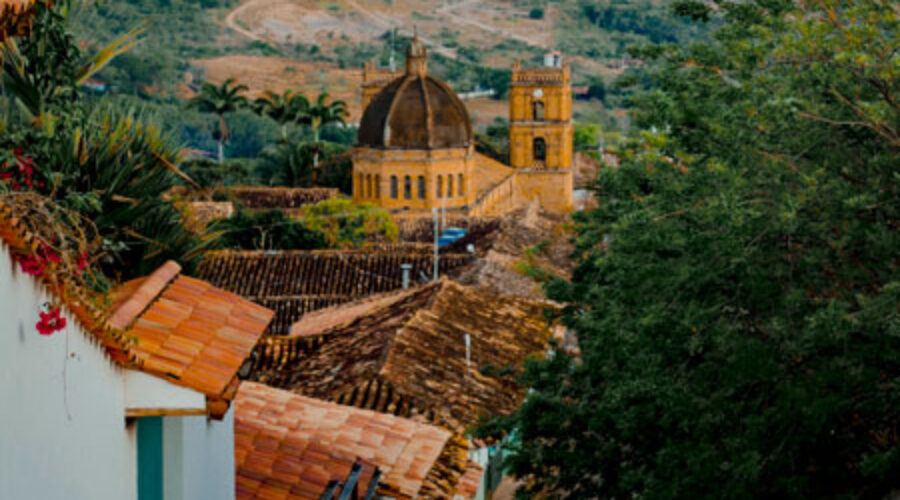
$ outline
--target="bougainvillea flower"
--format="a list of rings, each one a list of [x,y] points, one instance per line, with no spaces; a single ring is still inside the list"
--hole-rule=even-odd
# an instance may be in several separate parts
[[[76,268],[78,273],[80,274],[89,266],[88,257],[89,256],[87,252],[83,252],[77,257],[76,262]]]
[[[41,255],[48,261],[54,263],[61,263],[61,256],[52,248],[46,244],[41,244],[40,251]]]
[[[66,325],[66,318],[61,316],[60,308],[56,307],[51,307],[45,312],[39,312],[40,319],[36,324],[37,331],[42,335],[51,335],[57,331],[62,330]]]
[[[24,273],[34,276],[40,276],[44,271],[46,267],[46,263],[44,259],[36,255],[29,255],[20,260],[20,264],[21,268]]]

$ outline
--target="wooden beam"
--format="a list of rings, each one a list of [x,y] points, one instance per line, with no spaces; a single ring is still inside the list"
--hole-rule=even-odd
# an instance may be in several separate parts
[[[126,418],[134,418],[160,416],[205,416],[207,413],[205,409],[193,409],[171,408],[140,408],[138,409],[126,409],[125,414]]]

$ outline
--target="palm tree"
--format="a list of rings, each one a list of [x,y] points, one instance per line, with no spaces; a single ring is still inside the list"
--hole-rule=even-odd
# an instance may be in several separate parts
[[[308,99],[301,93],[296,93],[290,88],[280,95],[268,90],[264,95],[254,101],[252,108],[258,115],[269,117],[281,126],[281,140],[284,144],[288,141],[287,134],[287,125],[291,123],[303,123],[308,115],[310,106]]]
[[[243,107],[247,104],[247,98],[241,95],[248,87],[242,84],[235,84],[235,78],[229,78],[218,87],[208,82],[204,82],[198,94],[189,101],[189,106],[196,108],[202,112],[214,113],[219,117],[218,128],[215,137],[218,141],[218,159],[220,164],[224,162],[224,145],[229,138],[230,134],[225,118],[226,114],[234,112]]]
[[[319,158],[319,145],[321,128],[329,124],[336,123],[344,124],[348,114],[346,103],[341,100],[335,100],[328,103],[329,93],[322,93],[318,97],[315,103],[310,105],[307,120],[313,132],[314,140],[316,149],[314,155],[314,168],[318,168]]]

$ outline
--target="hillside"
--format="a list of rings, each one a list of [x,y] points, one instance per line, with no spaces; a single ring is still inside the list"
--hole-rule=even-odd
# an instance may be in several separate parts
[[[362,63],[373,60],[383,67],[402,64],[403,50],[414,29],[432,52],[431,71],[462,93],[482,87],[497,90],[496,99],[479,99],[468,103],[477,127],[484,127],[506,116],[505,94],[512,62],[520,59],[527,64],[539,64],[542,54],[552,48],[560,48],[572,63],[575,84],[609,89],[604,97],[576,102],[576,120],[611,127],[621,126],[623,97],[611,84],[619,74],[637,63],[626,58],[628,45],[698,36],[696,29],[670,16],[667,2],[655,0],[614,0],[610,1],[566,0],[543,2],[535,0],[452,0],[437,3],[427,0],[199,0],[112,0],[98,4],[84,2],[75,15],[76,30],[87,45],[105,42],[132,27],[144,25],[144,40],[99,75],[110,91],[163,105],[173,105],[180,98],[190,97],[200,80],[220,83],[230,77],[250,86],[250,95],[296,87],[310,95],[325,91],[347,102],[354,123],[361,114],[358,90]],[[202,133],[193,126],[190,132],[178,131],[192,146],[206,148],[210,145],[196,142]]]

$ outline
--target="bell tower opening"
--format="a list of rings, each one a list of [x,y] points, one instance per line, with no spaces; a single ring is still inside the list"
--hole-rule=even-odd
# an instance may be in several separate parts
[[[542,138],[535,138],[533,141],[533,156],[535,161],[539,163],[545,162],[547,157],[547,148],[546,141]]]

